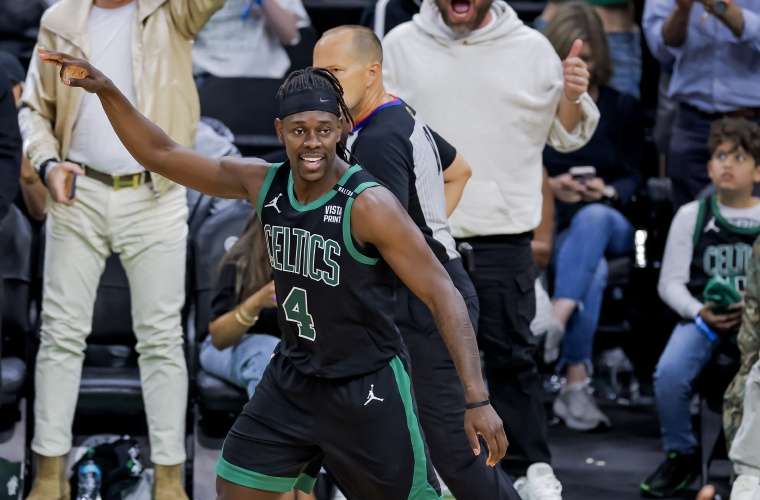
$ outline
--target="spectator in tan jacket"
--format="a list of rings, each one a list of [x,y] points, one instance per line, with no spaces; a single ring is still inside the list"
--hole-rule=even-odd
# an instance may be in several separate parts
[[[29,500],[69,498],[68,485],[63,468],[72,443],[71,427],[77,399],[86,339],[90,332],[97,285],[107,257],[113,252],[119,254],[132,290],[132,315],[150,437],[151,459],[155,466],[155,500],[187,500],[181,483],[188,381],[184,356],[180,313],[184,298],[187,207],[184,188],[145,170],[122,146],[95,96],[85,95],[62,84],[55,65],[43,65],[35,53],[27,77],[19,117],[26,154],[50,192],[47,227],[41,337],[35,376],[35,431],[32,447],[39,464]],[[192,146],[200,109],[191,71],[191,40],[224,0],[61,0],[45,12],[41,21],[37,46],[86,58],[101,69],[140,110],[180,144]]]

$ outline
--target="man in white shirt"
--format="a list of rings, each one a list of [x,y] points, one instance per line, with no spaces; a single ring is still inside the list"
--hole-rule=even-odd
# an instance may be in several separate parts
[[[291,66],[291,62],[284,47],[295,45],[300,41],[299,29],[310,26],[310,20],[301,0],[226,0],[225,5],[211,17],[202,31],[198,34],[193,49],[194,72],[198,75],[207,74],[219,77],[282,78]]]
[[[26,154],[51,192],[46,230],[46,246],[40,347],[36,364],[33,450],[37,461],[37,472],[29,500],[69,499],[70,492],[64,468],[72,442],[72,428],[87,337],[91,329],[96,290],[108,255],[118,253],[131,289],[131,312],[150,439],[151,460],[155,466],[155,500],[188,500],[182,484],[188,383],[180,313],[185,297],[185,270],[187,202],[184,188],[157,175],[149,174],[133,159],[116,136],[96,96],[78,93],[59,82],[58,68],[42,64],[35,53],[27,78],[19,116]],[[223,0],[61,0],[45,12],[41,24],[37,46],[84,56],[101,69],[147,115],[185,146],[191,146],[200,110],[190,68],[192,38]]]
[[[454,144],[471,163],[473,174],[450,221],[453,235],[473,245],[476,269],[473,277],[481,304],[479,335],[493,404],[504,421],[511,446],[504,466],[514,474],[523,474],[529,464],[550,461],[541,385],[534,359],[535,347],[529,326],[535,312],[535,269],[531,254],[531,234],[541,219],[542,151],[547,141],[562,152],[578,149],[590,139],[598,121],[598,111],[587,91],[589,73],[578,55],[581,47],[577,43],[564,65],[544,36],[525,26],[505,2],[498,0],[424,0],[420,12],[411,22],[398,26],[384,37],[384,76],[388,90],[410,103],[428,123]],[[559,498],[560,487],[547,465],[543,464],[528,472],[528,482],[535,486],[534,498]]]

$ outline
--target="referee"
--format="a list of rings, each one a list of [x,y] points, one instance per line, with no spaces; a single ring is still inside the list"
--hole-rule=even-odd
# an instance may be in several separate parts
[[[444,266],[465,301],[473,324],[477,324],[479,306],[476,291],[463,266],[448,225],[448,217],[457,205],[470,174],[469,165],[455,149],[420,120],[412,109],[400,99],[385,92],[382,76],[382,47],[376,35],[368,28],[357,26],[342,26],[326,32],[315,46],[313,66],[329,69],[343,85],[345,101],[356,124],[347,141],[351,152],[358,162],[394,193],[423,233],[431,249]],[[428,308],[404,286],[397,295],[396,320],[412,359],[412,377],[422,425],[435,468],[456,497],[477,500],[519,499],[508,477],[500,467],[487,468],[484,453],[477,457],[463,430],[465,399],[454,365]]]

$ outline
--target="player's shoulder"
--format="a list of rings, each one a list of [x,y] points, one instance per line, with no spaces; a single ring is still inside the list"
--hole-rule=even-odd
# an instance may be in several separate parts
[[[382,218],[384,213],[397,209],[400,205],[395,195],[378,181],[372,181],[356,195],[352,208],[352,212],[357,215],[375,218]],[[370,174],[367,174],[369,178],[372,178]]]

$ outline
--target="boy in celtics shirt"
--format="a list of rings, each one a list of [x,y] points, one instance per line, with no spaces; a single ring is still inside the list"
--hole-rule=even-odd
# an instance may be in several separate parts
[[[711,155],[707,168],[716,194],[680,207],[672,223],[664,255],[658,289],[661,297],[683,320],[676,326],[658,363],[654,377],[656,399],[666,459],[641,485],[642,494],[654,496],[669,496],[688,488],[700,471],[696,439],[692,431],[689,404],[692,394],[692,383],[711,358],[719,344],[735,335],[741,322],[743,304],[735,304],[724,310],[702,301],[704,289],[710,279],[717,276],[725,279],[741,293],[745,287],[746,267],[752,252],[752,244],[760,233],[760,198],[753,196],[753,184],[760,181],[760,126],[747,120],[738,118],[724,118],[712,124],[708,144]]]

